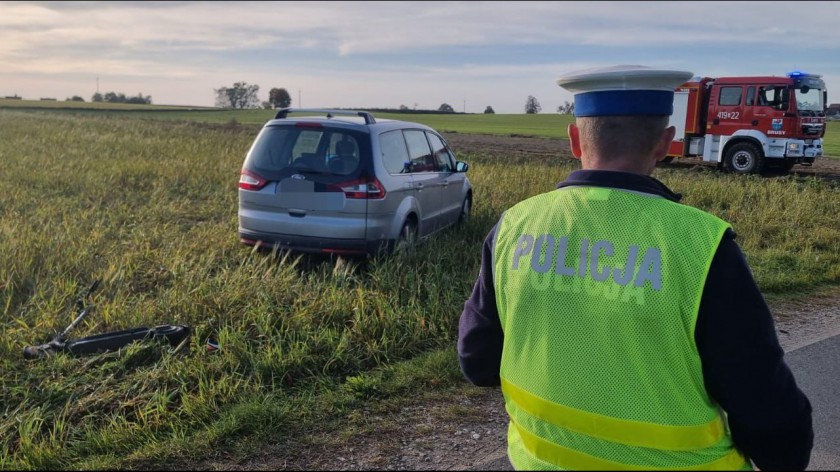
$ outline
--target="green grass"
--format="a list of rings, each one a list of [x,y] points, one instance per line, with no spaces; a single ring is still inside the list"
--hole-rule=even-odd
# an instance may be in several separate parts
[[[52,113],[60,112],[86,115],[95,114],[103,114],[161,120],[186,121],[221,124],[233,121],[241,124],[261,125],[274,117],[276,111],[259,109],[233,110],[193,107],[171,107],[151,105],[137,105],[98,103],[25,101],[0,99],[0,108],[25,108],[29,111],[46,111]],[[573,120],[570,115],[545,114],[525,115],[509,115],[477,114],[473,115],[453,114],[418,114],[382,113],[373,113],[377,118],[413,121],[429,125],[441,131],[467,133],[501,134],[505,135],[516,134],[535,136],[567,138],[566,127]]]
[[[362,264],[311,257],[279,257],[253,251],[237,242],[237,182],[241,164],[256,128],[216,126],[98,114],[86,115],[0,110],[0,327],[0,469],[106,469],[150,466],[179,458],[199,458],[260,443],[261,438],[291,438],[288,448],[364,404],[456,384],[460,378],[454,352],[458,317],[477,274],[481,242],[502,211],[523,198],[549,190],[576,167],[573,162],[520,158],[515,164],[481,154],[459,153],[472,166],[469,175],[475,189],[475,213],[470,225],[443,233],[409,254]],[[662,168],[654,174],[695,205],[731,221],[763,292],[778,297],[840,284],[840,189],[836,183],[814,179],[756,177]],[[74,299],[96,278],[104,279],[92,313],[73,333],[73,337],[163,323],[191,325],[191,347],[175,354],[156,344],[135,345],[120,352],[80,358],[59,357],[24,362],[23,346],[43,342],[70,323]],[[208,353],[202,346],[211,337],[220,342],[222,350]]]
[[[184,110],[205,110],[213,108],[192,106],[141,104],[115,103],[99,102],[82,102],[59,100],[52,101],[46,100],[28,100],[0,98],[0,108],[37,110],[42,109],[53,112],[60,111],[81,111],[85,110],[100,111],[139,111],[146,110],[161,111]]]
[[[826,133],[824,139],[824,155],[837,158],[840,158],[840,121],[831,121],[826,123]]]
[[[249,125],[262,125],[274,116],[275,110],[252,109],[244,110],[229,110],[216,108],[151,105],[114,104],[106,103],[33,101],[0,99],[0,108],[25,108],[29,111],[38,111],[44,109],[52,113],[60,112],[80,115],[105,114],[159,120],[186,121],[219,124],[234,122]],[[443,132],[535,136],[568,139],[567,127],[573,120],[572,115],[559,115],[554,113],[538,114],[447,114],[381,113],[377,112],[373,114],[379,118],[412,121],[425,124]],[[840,158],[840,122],[828,122],[824,146],[824,155]]]

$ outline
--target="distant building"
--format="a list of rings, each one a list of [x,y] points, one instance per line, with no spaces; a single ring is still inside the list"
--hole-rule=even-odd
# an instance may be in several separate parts
[[[836,104],[830,104],[826,110],[826,116],[839,115],[840,115],[840,103]]]

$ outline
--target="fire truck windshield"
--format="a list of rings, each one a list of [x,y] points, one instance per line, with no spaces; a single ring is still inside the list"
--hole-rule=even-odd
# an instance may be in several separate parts
[[[824,98],[823,90],[816,88],[810,88],[806,86],[795,90],[797,109],[801,112],[805,111],[812,112],[822,112],[824,109],[823,96]]]

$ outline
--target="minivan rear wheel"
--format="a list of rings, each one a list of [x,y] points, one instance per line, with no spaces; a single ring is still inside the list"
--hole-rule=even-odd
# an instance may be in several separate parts
[[[417,238],[417,227],[415,222],[411,220],[407,220],[404,224],[399,234],[394,247],[395,252],[403,252],[415,245]]]

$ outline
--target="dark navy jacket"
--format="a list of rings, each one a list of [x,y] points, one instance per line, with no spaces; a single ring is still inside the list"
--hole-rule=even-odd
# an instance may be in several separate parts
[[[797,386],[794,377],[784,361],[771,314],[731,230],[727,230],[713,259],[701,299],[695,333],[695,339],[703,367],[704,380],[709,394],[726,411],[734,443],[762,470],[804,470],[808,465],[813,444],[812,412],[809,400]],[[492,273],[492,247],[496,230],[495,226],[484,241],[480,274],[470,298],[466,301],[459,325],[458,353],[462,372],[469,381],[478,386],[498,386],[503,343],[503,333],[497,310]],[[575,186],[593,186],[617,188],[658,195],[677,202],[681,197],[655,178],[622,172],[580,170],[572,172],[558,187]]]

